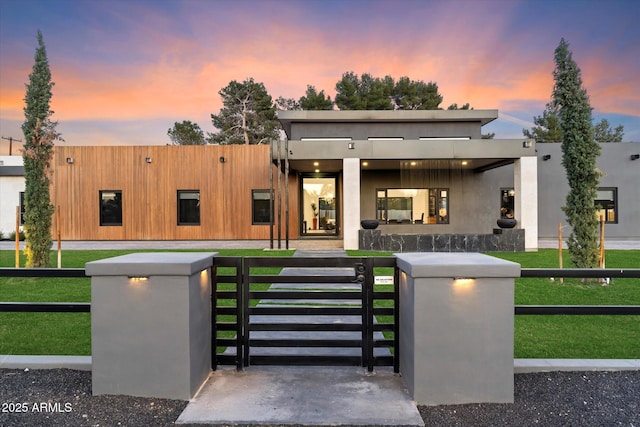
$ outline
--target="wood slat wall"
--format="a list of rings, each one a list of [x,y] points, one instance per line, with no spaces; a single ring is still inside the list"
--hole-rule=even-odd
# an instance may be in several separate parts
[[[269,147],[264,145],[241,146],[236,144],[215,146],[116,146],[106,147],[84,146],[57,146],[54,155],[51,196],[54,205],[59,206],[61,235],[63,240],[168,240],[269,239],[269,225],[252,225],[251,211],[252,200],[251,189],[269,189]],[[100,226],[100,205],[99,194],[100,190],[122,190],[123,226]],[[177,225],[177,190],[200,190],[200,225],[194,226]],[[298,204],[297,177],[290,176],[290,238],[297,238]],[[67,164],[66,158],[73,158],[73,164]],[[144,161],[148,156],[152,159],[151,164]],[[275,176],[278,170],[272,166]],[[226,162],[219,162],[222,156]]]

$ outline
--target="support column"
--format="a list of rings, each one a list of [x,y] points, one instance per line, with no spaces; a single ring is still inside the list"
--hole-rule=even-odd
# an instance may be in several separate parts
[[[512,403],[514,398],[514,360],[513,355],[514,335],[514,278],[520,275],[520,264],[476,253],[396,253],[400,276],[400,371],[412,398],[419,404],[432,405],[478,403]]]
[[[211,269],[215,253],[184,253],[138,253],[86,263],[86,274],[91,276],[92,380],[93,395],[111,394],[188,400],[192,398],[211,372]]]
[[[343,158],[343,227],[344,249],[358,249],[359,245],[360,213],[360,158]]]
[[[536,251],[538,248],[538,210],[537,157],[533,156],[522,157],[514,162],[515,215],[520,228],[525,230],[525,251]]]

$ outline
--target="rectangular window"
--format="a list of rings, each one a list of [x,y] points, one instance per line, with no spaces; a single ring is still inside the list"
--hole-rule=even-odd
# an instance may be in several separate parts
[[[122,226],[122,190],[102,190],[99,192],[100,200],[100,226]]]
[[[252,224],[257,225],[270,225],[270,213],[271,205],[270,190],[252,190]]]
[[[407,224],[449,224],[448,189],[442,188],[421,188],[419,189],[378,189],[376,193],[377,219],[383,222],[392,224],[396,223]]]
[[[514,219],[514,210],[515,202],[514,204],[515,196],[515,192],[513,188],[501,188],[500,215],[501,219]]]
[[[24,192],[20,192],[19,195],[20,215],[20,220],[19,218],[20,224],[20,225],[24,225],[25,204],[24,201],[25,194]]]
[[[617,188],[613,187],[608,188],[598,188],[595,203],[596,207],[598,210],[598,218],[604,216],[605,222],[611,224],[618,223],[617,214]]]
[[[199,190],[178,190],[178,225],[200,225],[200,194]]]

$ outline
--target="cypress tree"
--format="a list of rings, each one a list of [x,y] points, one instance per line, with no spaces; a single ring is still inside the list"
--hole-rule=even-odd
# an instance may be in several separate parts
[[[562,149],[562,163],[566,171],[569,187],[565,205],[563,209],[572,228],[567,244],[572,261],[577,268],[593,268],[598,266],[598,221],[596,215],[597,211],[594,204],[600,175],[596,167],[596,160],[600,153],[600,147],[594,139],[590,104],[586,91],[583,87],[580,70],[573,60],[566,41],[563,38],[555,51],[554,87],[552,101],[558,112],[560,119],[563,136]]]
[[[49,181],[50,165],[53,152],[53,141],[59,137],[55,130],[56,123],[49,120],[53,113],[50,109],[50,103],[53,84],[42,34],[39,30],[37,35],[38,45],[35,56],[35,62],[26,87],[25,106],[24,110],[25,118],[22,128],[25,139],[23,154],[25,177],[25,204],[24,225],[27,260],[27,267],[50,267],[50,248],[52,243],[51,230],[52,216],[54,208],[50,201]]]

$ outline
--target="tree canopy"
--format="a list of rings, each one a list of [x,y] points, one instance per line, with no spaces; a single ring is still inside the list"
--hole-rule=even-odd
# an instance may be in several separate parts
[[[51,74],[42,34],[39,30],[37,36],[38,45],[35,55],[35,61],[26,88],[25,105],[24,109],[25,119],[22,128],[25,139],[23,151],[23,161],[25,173],[25,191],[24,200],[25,204],[24,225],[26,240],[27,267],[50,267],[49,253],[52,241],[51,232],[52,217],[54,208],[50,201],[50,183],[49,178],[51,161],[53,153],[54,140],[59,139],[60,135],[55,130],[57,123],[51,121],[50,116],[54,113],[50,109],[50,102],[54,84],[51,80]]]
[[[429,110],[438,109],[443,97],[439,94],[437,84],[433,82],[426,83],[421,80],[415,81],[406,76],[402,77],[396,82],[392,77],[387,75],[383,78],[375,77],[365,72],[361,77],[350,71],[343,74],[341,79],[336,84],[336,93],[335,102],[339,109],[344,110],[391,110],[395,109],[410,110]]]
[[[301,109],[306,110],[331,110],[333,107],[333,103],[330,97],[325,95],[324,89],[317,93],[315,86],[307,85],[305,95],[300,98],[299,103]]]
[[[209,134],[209,141],[213,143],[226,144],[260,144],[267,143],[278,138],[279,123],[276,117],[276,108],[272,98],[268,93],[263,83],[255,82],[253,78],[247,78],[243,82],[231,81],[227,86],[220,90],[218,94],[222,97],[223,107],[218,114],[211,114],[212,124],[219,132]]]
[[[197,123],[194,123],[188,120],[181,122],[175,122],[173,127],[169,129],[167,133],[172,142],[172,145],[205,145],[206,143],[204,133]]]
[[[591,110],[586,90],[583,87],[580,69],[572,58],[572,54],[563,38],[555,51],[554,85],[552,95],[552,106],[557,113],[562,131],[562,163],[566,171],[569,188],[564,209],[568,223],[573,227],[567,242],[572,261],[577,268],[593,268],[598,266],[599,255],[598,246],[596,209],[595,202],[600,174],[596,167],[596,160],[600,153],[600,146],[594,141]]]
[[[528,138],[535,139],[538,143],[559,142],[563,142],[563,132],[559,115],[557,109],[552,103],[548,103],[542,115],[534,117],[534,126],[530,129],[523,129],[523,135]],[[593,132],[595,141],[600,143],[615,142],[622,142],[624,134],[624,128],[621,124],[614,129],[610,127],[609,122],[605,119],[600,120],[602,121],[593,124]]]

